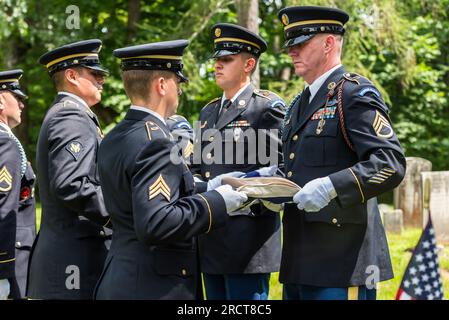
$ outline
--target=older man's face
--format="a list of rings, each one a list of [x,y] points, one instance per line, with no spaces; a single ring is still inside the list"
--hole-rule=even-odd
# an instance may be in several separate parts
[[[322,35],[317,35],[302,44],[293,46],[288,48],[288,54],[292,60],[295,70],[296,75],[304,78],[307,83],[311,84],[316,78],[317,73],[320,69],[320,66],[323,62],[325,58],[325,37]]]

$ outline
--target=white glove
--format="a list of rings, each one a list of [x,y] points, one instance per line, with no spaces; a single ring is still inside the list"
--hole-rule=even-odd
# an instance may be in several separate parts
[[[0,300],[7,300],[8,297],[10,293],[10,285],[8,280],[6,279],[0,279]]]
[[[207,186],[207,191],[214,190],[218,187],[222,185],[222,181],[223,177],[239,177],[245,174],[242,172],[234,171],[236,172],[233,172],[222,174],[208,181]]]
[[[298,192],[294,195],[293,200],[297,205],[298,209],[303,210],[307,212],[317,212],[329,204],[330,201],[337,196],[336,191],[329,177],[315,179],[309,182]]]
[[[248,198],[245,193],[233,190],[233,188],[229,185],[221,185],[215,189],[223,198],[225,202],[228,214],[233,215],[231,214],[234,210],[235,211],[241,207],[248,199]]]

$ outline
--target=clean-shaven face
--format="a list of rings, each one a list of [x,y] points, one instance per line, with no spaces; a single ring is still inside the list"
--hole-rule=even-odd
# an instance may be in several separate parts
[[[242,82],[243,73],[245,62],[241,54],[235,54],[216,58],[214,66],[215,68],[215,79],[216,83],[220,88],[224,90],[234,87],[236,83]]]

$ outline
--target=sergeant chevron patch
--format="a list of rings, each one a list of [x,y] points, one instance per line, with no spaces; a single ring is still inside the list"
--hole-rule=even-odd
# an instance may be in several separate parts
[[[187,159],[188,159],[193,152],[194,148],[194,145],[189,141],[184,151],[184,158]]]
[[[0,171],[0,192],[7,192],[11,190],[12,188],[12,177],[6,167],[7,166],[3,166],[3,167]]]
[[[388,139],[392,137],[394,132],[388,120],[382,115],[377,111],[376,110],[376,115],[373,123],[373,127],[377,135],[378,136],[383,138]]]
[[[153,199],[154,198],[159,194],[160,194],[165,197],[169,202],[171,197],[171,192],[169,187],[165,181],[162,175],[160,175],[156,181],[149,187],[149,200]]]
[[[393,175],[396,171],[390,168],[383,168],[367,181],[369,182],[367,183],[380,184],[384,182]]]

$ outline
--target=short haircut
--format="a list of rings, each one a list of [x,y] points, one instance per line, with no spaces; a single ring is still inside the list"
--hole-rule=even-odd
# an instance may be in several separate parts
[[[130,99],[135,98],[139,99],[146,100],[150,97],[149,85],[158,77],[163,77],[168,79],[176,76],[173,72],[169,71],[157,70],[128,70],[122,72],[122,78],[124,85],[125,91],[127,95]]]

